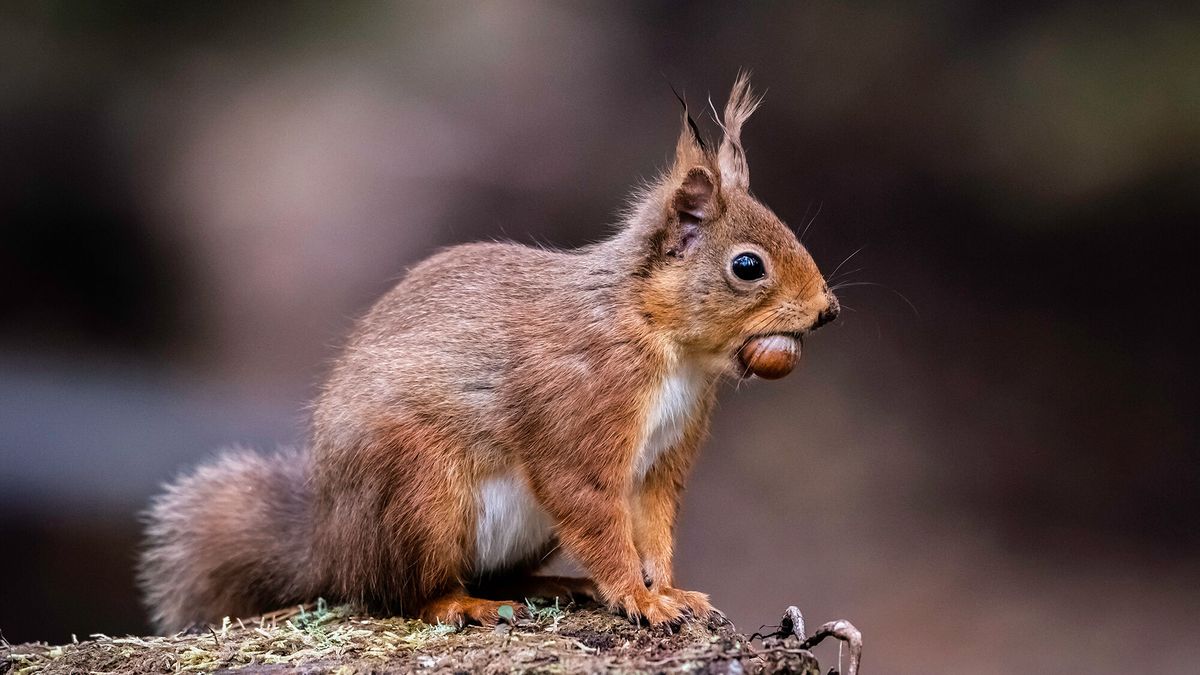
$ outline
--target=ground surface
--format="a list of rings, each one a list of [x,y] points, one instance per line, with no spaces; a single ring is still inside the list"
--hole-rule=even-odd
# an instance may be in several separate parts
[[[596,607],[562,608],[541,602],[533,604],[533,620],[494,628],[471,627],[461,630],[402,619],[355,616],[346,608],[317,607],[245,621],[226,621],[224,626],[169,637],[123,638],[95,635],[90,639],[57,647],[39,643],[8,646],[0,642],[0,675],[39,673],[190,672],[339,673],[461,672],[466,673],[566,673],[607,671],[665,673],[738,673],[745,672],[821,674],[816,660],[796,642],[768,639],[768,646],[754,643],[721,620],[691,622],[676,630],[640,627]]]

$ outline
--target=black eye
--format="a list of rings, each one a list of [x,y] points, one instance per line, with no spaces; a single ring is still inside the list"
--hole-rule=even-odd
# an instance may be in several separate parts
[[[740,279],[747,281],[753,281],[761,278],[765,276],[765,267],[761,258],[754,253],[744,252],[735,256],[731,262],[731,267],[734,274]]]

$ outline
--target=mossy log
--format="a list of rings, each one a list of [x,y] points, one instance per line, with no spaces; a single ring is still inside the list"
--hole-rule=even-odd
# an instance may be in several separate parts
[[[59,647],[40,643],[0,646],[0,675],[121,672],[171,673],[186,672],[289,673],[554,673],[605,672],[686,673],[793,673],[820,675],[819,663],[794,637],[755,642],[723,620],[691,621],[676,629],[638,626],[595,606],[558,608],[555,604],[535,603],[532,620],[486,628],[477,626],[460,629],[411,620],[358,615],[345,607],[299,608],[249,620],[226,620],[222,626],[208,626],[167,637],[112,637],[101,635]]]

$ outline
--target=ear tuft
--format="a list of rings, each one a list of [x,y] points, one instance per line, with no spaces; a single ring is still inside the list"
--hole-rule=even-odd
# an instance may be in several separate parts
[[[672,166],[672,173],[677,172],[683,168],[695,165],[708,163],[711,155],[708,145],[694,119],[690,114],[686,100],[682,95],[671,86],[672,91],[678,99],[682,109],[682,125],[677,143]]]
[[[718,150],[718,158],[723,186],[749,188],[749,172],[745,154],[740,137],[742,126],[762,102],[762,98],[755,96],[750,86],[749,73],[741,70],[736,79],[724,112],[724,137]]]
[[[681,105],[684,124],[683,136],[680,140],[681,145],[684,144],[684,137],[688,137],[686,145],[695,146],[703,153],[708,153],[708,146],[699,128],[694,119],[690,114],[687,102],[683,95],[678,92],[668,80],[668,84]]]

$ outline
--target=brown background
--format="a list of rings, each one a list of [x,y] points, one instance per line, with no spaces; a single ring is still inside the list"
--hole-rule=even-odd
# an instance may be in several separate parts
[[[802,369],[786,380],[727,389],[689,496],[680,535],[679,573],[686,585],[708,591],[743,629],[755,629],[794,602],[815,621],[848,616],[866,633],[869,672],[1191,672],[1200,656],[1200,517],[1194,298],[1200,188],[1200,14],[1185,5],[973,3],[582,3],[339,4],[7,2],[0,20],[0,627],[14,641],[146,630],[131,579],[139,510],[160,481],[231,441],[266,448],[302,438],[306,403],[352,319],[413,263],[440,246],[489,237],[570,247],[605,235],[629,187],[665,163],[676,133],[677,107],[663,76],[699,104],[709,91],[720,104],[739,66],[752,68],[767,101],[744,133],[757,194],[797,228],[815,218],[805,240],[824,269],[856,270],[842,300],[853,311],[810,341]]]

